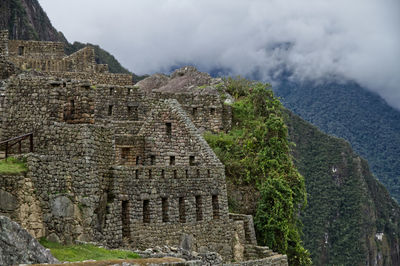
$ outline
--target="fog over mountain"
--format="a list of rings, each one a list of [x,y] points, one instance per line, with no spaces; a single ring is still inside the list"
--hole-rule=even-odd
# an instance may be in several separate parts
[[[289,69],[295,79],[317,79],[335,76],[343,77],[357,81],[363,86],[378,93],[393,106],[400,109],[400,0],[309,0],[305,1],[291,0],[201,0],[118,0],[110,1],[88,0],[39,0],[56,28],[64,33],[69,41],[89,42],[98,44],[115,55],[123,65],[138,74],[169,71],[173,65],[194,64],[203,71],[222,69],[233,75],[240,74],[250,76],[256,73],[258,78],[271,82],[284,69]]]

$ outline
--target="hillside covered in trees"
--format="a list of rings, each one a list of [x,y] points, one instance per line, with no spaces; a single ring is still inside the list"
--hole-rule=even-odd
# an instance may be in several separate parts
[[[341,82],[329,81],[318,83],[311,82],[297,83],[285,81],[276,90],[285,106],[304,119],[317,126],[325,132],[349,141],[355,151],[368,160],[371,170],[389,191],[393,198],[400,202],[400,112],[387,104],[380,96],[367,90],[356,83],[344,80]]]
[[[261,242],[290,255],[290,249],[297,250],[296,258],[306,258],[296,234],[303,223],[303,233],[302,238],[305,248],[310,252],[314,265],[373,265],[376,261],[380,265],[397,265],[400,261],[398,247],[400,240],[400,208],[387,191],[375,178],[369,170],[367,162],[354,153],[349,144],[342,139],[327,135],[288,110],[282,107],[268,86],[239,79],[228,79],[228,90],[235,98],[237,102],[233,106],[233,128],[228,134],[206,135],[207,140],[226,167],[229,201],[231,211],[244,212],[255,215],[256,228]],[[283,246],[275,237],[279,235],[287,241],[288,246]],[[290,219],[293,212],[300,213],[300,221]],[[304,177],[307,194],[307,204],[305,206],[303,181]],[[295,264],[304,264],[305,260],[291,261]],[[262,92],[261,87],[268,90]]]

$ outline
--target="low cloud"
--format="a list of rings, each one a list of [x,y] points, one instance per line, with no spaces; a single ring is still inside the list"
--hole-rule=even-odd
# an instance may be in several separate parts
[[[168,71],[172,66],[184,63],[195,63],[202,71],[210,71],[214,69],[228,69],[232,75],[251,75],[256,71],[260,79],[272,81],[283,65],[292,70],[295,78],[302,79],[307,78],[318,79],[328,75],[340,75],[358,82],[362,85],[378,93],[392,105],[400,109],[400,2],[396,0],[309,0],[305,1],[291,0],[205,0],[201,1],[189,0],[119,0],[109,1],[87,0],[39,0],[57,29],[63,32],[70,41],[92,42],[98,44],[115,55],[120,62],[135,73],[142,74]]]

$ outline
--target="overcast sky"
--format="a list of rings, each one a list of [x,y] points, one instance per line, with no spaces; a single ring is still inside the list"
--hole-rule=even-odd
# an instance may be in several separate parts
[[[400,109],[400,0],[199,0],[39,0],[54,26],[65,35],[70,42],[77,41],[98,44],[111,53],[127,68],[137,74],[148,74],[168,71],[171,66],[192,63],[205,72],[216,68],[229,69],[231,75],[250,75],[256,71],[263,80],[272,82],[271,70],[279,70],[283,63],[293,70],[296,77],[317,79],[327,74],[343,75],[378,93],[392,105]]]

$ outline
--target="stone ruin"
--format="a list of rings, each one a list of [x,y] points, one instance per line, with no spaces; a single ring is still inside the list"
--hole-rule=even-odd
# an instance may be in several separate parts
[[[216,132],[229,130],[231,125],[230,97],[217,88],[221,80],[215,80],[191,67],[182,68],[170,76],[155,75],[133,86],[131,75],[107,74],[107,66],[95,64],[93,48],[87,47],[69,56],[64,56],[62,44],[57,43],[9,40],[5,31],[0,34],[0,67],[4,85],[0,97],[1,139],[6,140],[32,131],[34,135],[34,152],[23,155],[28,169],[25,173],[13,175],[0,174],[0,215],[5,215],[18,222],[36,238],[45,237],[52,241],[71,243],[75,241],[88,241],[100,243],[109,247],[128,247],[142,250],[157,246],[179,246],[190,238],[190,250],[200,252],[218,252],[226,262],[236,261],[238,265],[287,265],[286,256],[274,254],[266,247],[257,246],[252,216],[247,215],[229,214],[224,167],[201,135],[202,130]],[[19,75],[10,75],[15,69],[19,69]],[[28,151],[28,145],[23,144],[22,151]]]

